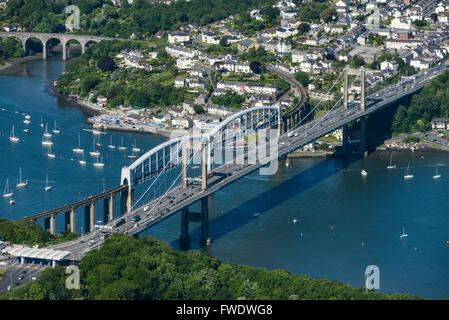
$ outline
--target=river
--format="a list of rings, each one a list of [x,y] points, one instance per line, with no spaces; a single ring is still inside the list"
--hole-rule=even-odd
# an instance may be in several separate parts
[[[377,265],[380,271],[380,291],[416,294],[427,298],[438,299],[449,297],[449,192],[449,153],[421,151],[417,152],[393,152],[393,161],[398,168],[387,170],[390,153],[375,152],[365,159],[291,159],[292,166],[287,168],[281,160],[278,172],[272,176],[260,176],[257,171],[222,189],[209,198],[211,247],[205,250],[223,261],[272,269],[279,268],[288,270],[295,274],[335,280],[357,287],[365,285],[365,268],[369,265]],[[0,188],[4,188],[7,177],[17,203],[10,207],[7,199],[0,200],[0,218],[15,219],[74,201],[99,192],[104,186],[108,188],[118,185],[120,178],[120,168],[132,162],[126,157],[134,141],[145,152],[166,139],[160,136],[112,132],[101,136],[101,142],[105,147],[112,137],[113,143],[118,146],[122,137],[129,150],[125,153],[103,147],[101,151],[105,165],[104,169],[93,168],[93,160],[88,153],[92,148],[92,134],[81,129],[91,128],[85,122],[87,115],[66,101],[51,94],[48,86],[64,70],[64,63],[56,58],[44,62],[37,60],[24,62],[7,75],[0,75],[0,107],[7,109],[0,112],[0,139],[3,160],[0,169]],[[180,215],[176,214],[143,233],[168,242],[177,248],[180,229]],[[41,116],[52,130],[55,121],[61,132],[53,137],[55,158],[48,158],[41,144],[42,139]],[[78,164],[79,157],[71,151],[78,143],[79,132],[87,163],[84,168]],[[198,249],[199,235],[198,223],[191,223],[192,249]],[[21,166],[23,180],[29,179],[29,187],[15,191]],[[21,142],[13,144],[8,139],[13,123]],[[403,177],[408,163],[415,178],[405,181]],[[44,190],[47,173],[53,189],[47,194]],[[24,125],[22,112],[32,117],[30,126]],[[434,180],[435,166],[439,166],[440,180]],[[78,213],[78,233],[82,224],[82,215]],[[57,219],[57,229],[62,230],[63,219]],[[400,239],[404,227],[408,237]],[[26,135],[22,130],[30,127],[31,133]],[[360,170],[365,169],[369,175],[361,176]],[[251,217],[256,213],[261,213],[257,218]]]

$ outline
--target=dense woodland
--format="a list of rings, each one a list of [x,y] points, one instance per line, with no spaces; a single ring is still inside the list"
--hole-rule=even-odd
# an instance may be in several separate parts
[[[71,4],[78,6],[80,10],[80,29],[75,31],[82,34],[88,34],[127,38],[134,33],[140,38],[150,36],[161,30],[174,30],[181,26],[194,23],[202,26],[227,17],[232,14],[237,14],[245,11],[274,3],[274,0],[193,0],[189,1],[181,0],[174,1],[169,5],[161,3],[151,3],[146,0],[135,0],[131,6],[126,1],[122,1],[122,7],[114,7],[110,0],[9,0],[7,8],[0,18],[0,22],[10,22],[22,24],[27,31],[42,32],[65,32],[64,26],[68,15],[63,13],[65,7]]]
[[[80,290],[69,290],[65,288],[66,275],[62,267],[50,268],[45,270],[39,280],[25,287],[2,296],[3,299],[95,299],[249,299],[418,299],[418,297],[404,294],[383,294],[363,288],[356,288],[334,281],[294,275],[287,271],[277,269],[273,271],[241,265],[221,263],[218,259],[197,251],[183,251],[175,250],[167,244],[147,236],[140,239],[117,234],[106,240],[102,249],[89,252],[80,262]]]
[[[400,105],[395,113],[392,125],[392,129],[393,133],[421,132],[431,130],[431,121],[433,118],[444,117],[449,117],[449,71],[446,71],[435,79],[431,81],[431,83],[425,86],[420,93],[413,95],[409,106],[407,107]]]
[[[24,56],[24,52],[21,43],[16,41],[12,38],[7,38],[3,40],[1,38],[0,41],[0,65],[3,64],[4,60],[8,59],[9,58],[20,58]]]
[[[64,232],[57,235],[53,235],[49,232],[44,230],[39,224],[31,221],[10,221],[7,219],[0,219],[0,236],[2,236],[2,240],[12,242],[16,244],[34,245],[36,244],[43,245],[53,243],[53,244],[73,239],[80,235],[68,232]]]

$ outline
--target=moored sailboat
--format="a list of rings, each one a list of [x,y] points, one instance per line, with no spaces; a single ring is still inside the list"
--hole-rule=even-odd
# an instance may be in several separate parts
[[[6,183],[3,195],[4,198],[8,198],[13,196],[15,194],[9,190],[9,178],[8,180],[7,178]]]
[[[406,171],[406,174],[404,175],[404,179],[410,179],[414,177],[414,176],[415,175],[409,174],[409,163]]]
[[[391,152],[390,159],[390,163],[387,167],[387,169],[391,169],[396,168],[396,165],[393,165],[392,162],[392,154]]]
[[[27,180],[24,182],[22,181],[21,168],[19,170],[19,182],[16,186],[16,188],[22,188],[27,186],[28,184],[28,180]]]
[[[19,137],[16,137],[14,134],[14,126],[12,126],[12,128],[11,132],[10,137],[9,136],[10,141],[14,142],[18,142],[19,141]]]

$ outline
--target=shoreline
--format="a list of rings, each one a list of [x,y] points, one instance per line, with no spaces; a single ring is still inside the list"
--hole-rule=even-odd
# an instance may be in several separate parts
[[[92,105],[84,100],[80,99],[73,98],[60,94],[56,89],[56,87],[53,83],[51,86],[52,91],[56,96],[65,100],[72,103],[76,107],[90,114],[95,115],[109,114],[110,111]],[[172,135],[172,130],[163,129],[155,130],[142,127],[142,129],[137,128],[121,127],[113,125],[107,125],[103,124],[102,126],[103,130],[108,131],[108,130],[113,131],[125,132],[139,134],[151,134],[163,136],[168,138]],[[94,128],[92,121],[89,116],[85,121]]]
[[[21,64],[21,63],[33,60],[42,59],[42,53],[36,53],[36,54],[19,58],[9,58],[4,61],[4,65],[0,66],[0,74],[4,71],[8,71],[13,68],[17,65]]]

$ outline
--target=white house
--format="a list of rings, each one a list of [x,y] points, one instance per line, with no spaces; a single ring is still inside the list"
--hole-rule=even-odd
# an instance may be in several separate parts
[[[168,36],[168,42],[171,44],[181,43],[190,41],[190,34],[186,32],[176,31],[178,32],[170,33]]]

